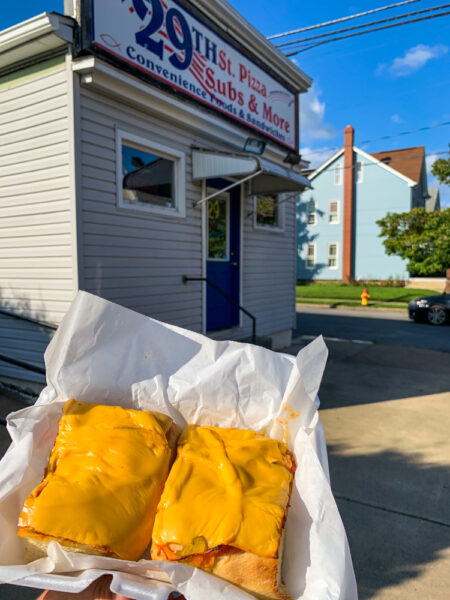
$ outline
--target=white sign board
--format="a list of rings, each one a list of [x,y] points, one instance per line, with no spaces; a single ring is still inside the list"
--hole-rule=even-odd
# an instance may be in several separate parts
[[[297,96],[211,29],[205,25],[174,0],[92,0],[92,41],[93,45],[119,58],[153,77],[269,137],[288,148],[296,150],[297,112]]]

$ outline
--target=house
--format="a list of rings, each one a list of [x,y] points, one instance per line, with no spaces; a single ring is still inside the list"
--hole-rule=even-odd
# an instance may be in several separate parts
[[[390,212],[406,212],[415,207],[424,206],[429,198],[425,160],[425,150],[423,146],[386,151],[369,154],[354,146],[354,128],[347,125],[344,134],[344,147],[308,176],[314,188],[302,194],[297,209],[298,232],[297,251],[297,279],[304,280],[314,279],[348,281],[352,279],[360,280],[408,279],[406,261],[396,256],[388,256],[385,251],[376,221]],[[433,204],[433,209],[439,206],[438,197]]]
[[[46,13],[0,32],[0,100],[2,111],[0,151],[0,353],[40,365],[45,346],[78,290],[85,290],[149,316],[221,339],[249,339],[256,321],[256,334],[276,348],[289,345],[295,321],[296,236],[295,195],[309,187],[298,152],[298,95],[307,91],[312,81],[223,0],[194,0],[180,4],[171,0],[155,0],[151,14],[142,0],[128,0],[112,3],[108,0],[65,1],[65,14]],[[43,376],[0,360],[1,379],[44,382]]]

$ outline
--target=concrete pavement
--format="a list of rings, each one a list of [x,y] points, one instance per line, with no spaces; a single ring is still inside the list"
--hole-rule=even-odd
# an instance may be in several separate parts
[[[320,415],[326,431],[332,488],[347,532],[357,578],[360,600],[405,600],[415,598],[422,600],[447,600],[450,587],[450,444],[450,356],[446,353],[392,345],[365,345],[348,342],[327,342],[330,355],[320,392],[321,406]],[[300,339],[289,350],[294,353],[307,342]]]

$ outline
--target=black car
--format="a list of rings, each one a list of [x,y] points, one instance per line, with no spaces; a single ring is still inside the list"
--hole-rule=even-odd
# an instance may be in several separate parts
[[[441,295],[420,297],[410,301],[408,305],[409,317],[417,322],[422,321],[426,321],[433,325],[443,325],[450,321],[450,294],[443,294]]]

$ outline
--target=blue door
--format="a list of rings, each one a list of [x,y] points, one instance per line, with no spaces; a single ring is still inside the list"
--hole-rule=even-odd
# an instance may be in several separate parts
[[[208,201],[207,214],[207,266],[206,270],[207,278],[237,304],[239,303],[239,281],[240,217],[240,186],[236,186],[228,191],[223,192]],[[210,285],[207,285],[207,330],[209,331],[232,327],[239,325],[239,309]],[[207,191],[208,195],[227,186],[231,182],[221,179],[212,179],[207,181]]]

